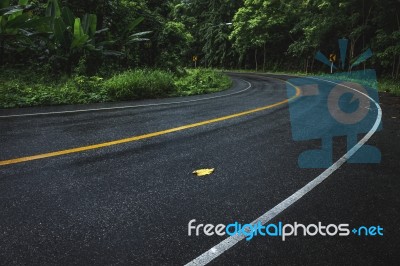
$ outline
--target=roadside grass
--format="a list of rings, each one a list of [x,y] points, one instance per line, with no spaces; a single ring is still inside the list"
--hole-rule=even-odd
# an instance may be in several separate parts
[[[378,90],[382,92],[388,92],[393,94],[397,96],[400,96],[400,80],[396,80],[385,78],[382,79],[381,78],[378,84]]]
[[[172,73],[159,70],[150,70],[146,69],[144,70],[141,69],[137,70],[129,70],[114,76],[107,80],[103,84],[103,88],[111,100],[129,100],[133,99],[156,98],[166,97],[174,91],[174,77]]]
[[[188,69],[187,74],[181,78],[177,79],[174,84],[176,88],[176,92],[172,95],[179,96],[185,96],[203,94],[211,93],[220,91],[229,88],[232,84],[230,78],[226,75],[220,72],[210,69]]]
[[[102,78],[98,77],[90,77],[90,78],[79,76],[68,79],[64,77],[57,80],[46,80],[42,77],[34,75],[37,79],[28,78],[24,75],[20,76],[8,76],[1,75],[0,92],[0,108],[7,108],[50,105],[73,104],[81,104],[93,102],[99,102],[107,100],[107,96],[102,92],[99,85],[102,83]]]
[[[32,70],[28,71],[24,70],[9,69],[0,71],[0,108],[8,108],[38,106],[70,104],[81,104],[101,102],[106,102],[179,96],[184,96],[211,93],[227,89],[231,86],[231,81],[228,76],[212,69],[188,69],[178,76],[170,72],[161,70],[145,69],[128,70],[114,75],[108,78],[97,76],[90,77],[79,75],[69,77],[65,76],[59,77],[52,77],[41,73],[37,73]]]

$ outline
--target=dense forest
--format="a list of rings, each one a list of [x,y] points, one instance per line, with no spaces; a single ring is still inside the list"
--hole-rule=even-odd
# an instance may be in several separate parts
[[[347,62],[354,62],[358,56],[368,49],[373,51],[372,58],[358,67],[375,68],[380,76],[400,79],[400,0],[264,0],[166,0],[84,0],[0,0],[0,69],[14,69],[39,70],[53,76],[68,75],[102,76],[106,73],[114,73],[128,69],[160,69],[179,75],[183,73],[185,67],[194,67],[193,56],[198,58],[196,65],[203,68],[294,71],[311,72],[327,71],[328,67],[315,60],[315,54],[319,51],[326,55],[332,53],[339,54],[338,38],[349,39]]]

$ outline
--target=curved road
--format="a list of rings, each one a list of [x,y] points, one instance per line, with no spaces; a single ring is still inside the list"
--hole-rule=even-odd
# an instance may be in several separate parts
[[[234,222],[249,223],[281,202],[320,174],[324,169],[300,169],[296,163],[300,152],[320,145],[319,140],[298,142],[292,140],[285,80],[290,77],[280,76],[230,73],[234,83],[231,89],[220,93],[183,98],[151,100],[130,103],[96,104],[85,106],[50,107],[0,111],[0,262],[5,265],[16,264],[44,265],[49,264],[109,265],[113,264],[148,265],[181,265],[191,261],[226,238],[218,236],[188,236],[188,222],[196,218],[196,223],[227,224]],[[399,204],[398,193],[399,187],[397,164],[400,148],[398,143],[389,143],[384,130],[374,135],[369,142],[378,146],[383,154],[382,164],[366,165],[345,164],[315,189],[274,218],[271,222],[312,224],[320,221],[326,224],[379,225],[385,228],[384,237],[291,237],[283,242],[280,238],[256,237],[250,241],[242,241],[211,262],[217,265],[336,264],[387,264],[398,260]],[[334,138],[334,160],[345,154],[346,138]],[[215,173],[205,177],[197,177],[191,172],[203,168],[215,168]],[[31,156],[44,155],[41,159]],[[145,136],[139,140],[134,136]]]

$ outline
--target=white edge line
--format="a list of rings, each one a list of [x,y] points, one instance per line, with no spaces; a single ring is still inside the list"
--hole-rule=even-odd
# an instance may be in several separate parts
[[[190,100],[177,102],[161,103],[157,104],[137,105],[130,106],[110,107],[106,108],[88,109],[73,110],[67,111],[48,112],[28,114],[22,114],[12,115],[0,116],[0,118],[26,117],[41,116],[45,115],[66,114],[78,113],[91,112],[99,111],[114,110],[128,109],[135,108],[144,107],[159,106],[179,104],[195,102],[220,98],[230,96],[244,92],[248,90],[252,87],[251,83],[243,79],[238,79],[247,83],[248,87],[240,91],[228,94],[198,99],[194,100]]]
[[[368,95],[345,85],[322,79],[310,77],[304,77],[306,78],[315,79],[331,83],[345,87],[355,91],[365,96],[374,102],[378,111],[377,119],[369,132],[351,149],[337,161],[318,176],[293,194],[271,209],[252,222],[253,225],[260,222],[264,225],[269,221],[274,218],[290,206],[296,202],[322,182],[326,179],[339,168],[367,142],[378,129],[382,119],[382,109],[378,103]],[[247,236],[240,235],[242,236],[235,235],[227,238],[185,265],[187,266],[196,265],[206,265],[242,240]]]

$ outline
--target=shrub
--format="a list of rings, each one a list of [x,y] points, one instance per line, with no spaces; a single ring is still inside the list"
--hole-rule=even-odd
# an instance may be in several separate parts
[[[167,96],[173,92],[175,87],[173,82],[174,78],[172,74],[168,72],[159,70],[129,70],[115,76],[104,82],[104,89],[110,98],[116,100],[125,100],[149,98],[158,98]]]
[[[103,78],[96,76],[89,77],[79,75],[81,76],[76,76],[72,78],[72,85],[76,87],[77,89],[87,93],[100,91],[103,84]]]
[[[187,75],[175,81],[175,85],[177,88],[177,95],[183,95],[181,96],[190,95],[195,95],[199,94],[210,93],[220,91],[229,88],[231,85],[231,81],[228,76],[220,72],[215,71],[211,69],[189,69]]]
[[[181,96],[215,92],[228,88],[231,84],[230,79],[225,75],[209,69],[182,70],[179,76],[173,75],[172,73],[160,70],[129,70],[113,76],[106,80],[100,77],[96,76],[89,77],[80,75],[72,77],[63,76],[56,79],[42,73],[37,73],[31,70],[24,71],[14,70],[8,70],[0,72],[0,108],[26,107],[30,106],[68,104],[79,104],[110,101],[117,100],[126,100],[150,98],[156,98],[172,96]]]
[[[378,82],[378,87],[380,91],[389,92],[395,95],[400,96],[400,83],[398,80],[390,79],[381,79],[379,83]]]

